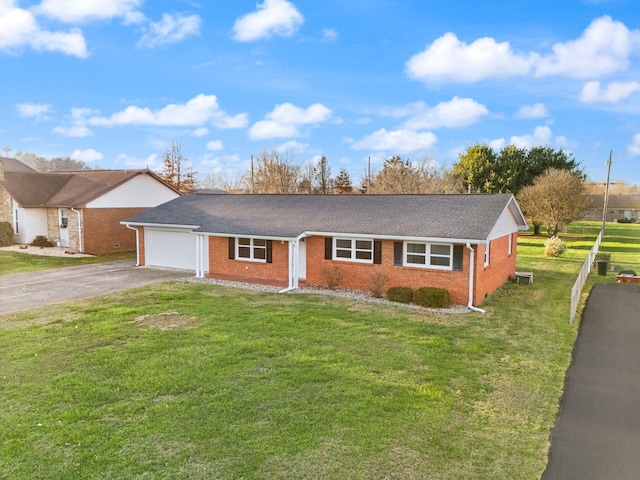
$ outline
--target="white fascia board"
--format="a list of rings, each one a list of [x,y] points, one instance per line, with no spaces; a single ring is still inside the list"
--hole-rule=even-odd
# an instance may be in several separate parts
[[[333,237],[354,238],[369,239],[413,241],[420,242],[431,243],[474,244],[482,244],[486,243],[487,239],[471,239],[449,238],[425,237],[410,236],[390,235],[364,234],[345,233],[333,232],[305,232],[305,236],[316,236]]]
[[[164,228],[179,229],[183,229],[194,230],[200,227],[199,225],[187,225],[167,224],[149,223],[133,222],[121,221],[120,224],[127,226],[147,227],[154,228]]]
[[[226,238],[230,237],[237,238],[252,238],[268,240],[285,241],[295,241],[298,237],[286,237],[267,235],[258,235],[243,233],[224,233],[202,232],[195,232],[204,236],[217,237],[221,237]]]

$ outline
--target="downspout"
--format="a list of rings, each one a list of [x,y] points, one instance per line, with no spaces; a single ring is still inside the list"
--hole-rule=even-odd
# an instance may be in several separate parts
[[[299,241],[307,235],[304,233],[297,236],[295,240],[289,242],[289,286],[286,288],[279,291],[279,293],[286,293],[290,291],[294,290],[298,288],[298,272],[299,250]]]
[[[481,313],[486,313],[486,311],[473,305],[473,294],[475,266],[475,252],[468,241],[466,247],[470,252],[470,262],[469,285],[469,293],[467,309],[468,308],[473,311]]]
[[[78,232],[78,243],[79,245],[78,252],[83,252],[83,235],[81,219],[81,211],[77,210],[76,209],[72,207],[71,210],[77,214]]]
[[[136,232],[136,266],[140,266],[140,253],[139,234],[139,230],[136,228],[131,227],[129,224],[125,224],[126,228],[133,230]]]

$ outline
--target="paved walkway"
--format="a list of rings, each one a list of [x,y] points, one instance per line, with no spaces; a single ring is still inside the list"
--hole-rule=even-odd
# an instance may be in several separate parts
[[[548,465],[541,480],[636,480],[640,478],[640,286],[625,284],[595,285],[588,299],[573,355],[573,360],[567,372],[564,395],[552,434]]]
[[[175,279],[193,276],[193,272],[180,270],[140,267],[135,267],[135,260],[122,260],[124,261],[111,262],[5,275],[0,275],[0,315],[66,301],[87,298]]]

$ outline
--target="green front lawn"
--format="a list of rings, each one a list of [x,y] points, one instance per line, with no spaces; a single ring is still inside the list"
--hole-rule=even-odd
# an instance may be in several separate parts
[[[68,266],[81,265],[135,258],[135,252],[126,252],[88,257],[76,257],[72,256],[64,257],[47,256],[30,254],[10,251],[0,251],[0,275],[38,270]],[[36,247],[29,247],[35,249]]]
[[[533,286],[509,284],[485,301],[486,314],[442,315],[414,309],[306,294],[269,294],[195,283],[175,282],[0,318],[0,478],[189,479],[537,479],[545,468],[549,436],[578,327],[568,324],[570,288],[585,256],[581,246],[592,244],[596,234],[589,230],[571,232],[570,248],[563,257],[548,260],[541,255],[543,239],[524,235],[519,245],[519,270],[534,271]],[[617,248],[638,248],[635,241]]]

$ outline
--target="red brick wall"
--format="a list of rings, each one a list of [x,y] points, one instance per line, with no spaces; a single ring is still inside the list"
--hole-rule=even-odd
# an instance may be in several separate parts
[[[249,282],[254,278],[257,282],[261,279],[268,280],[277,280],[288,284],[288,251],[289,247],[288,242],[272,241],[272,263],[255,262],[235,259],[229,259],[229,241],[227,237],[209,237],[209,272],[207,276],[214,278],[217,276],[230,276],[246,278]]]
[[[339,287],[366,291],[370,291],[370,281],[376,272],[386,274],[389,278],[384,290],[394,286],[404,286],[416,289],[421,287],[430,286],[447,289],[451,296],[452,302],[456,304],[468,304],[468,277],[469,255],[467,248],[463,250],[463,271],[437,270],[414,267],[394,266],[394,241],[382,241],[382,263],[379,265],[331,260],[324,260],[324,237],[311,237],[306,239],[307,245],[307,283],[318,285],[327,285],[321,270],[326,267],[338,267],[343,271],[344,275],[342,283]]]
[[[146,208],[107,208],[103,209],[83,209],[84,232],[84,236],[83,240],[85,253],[96,254],[112,253],[122,251],[133,251],[136,249],[135,238],[135,232],[118,223],[146,210]]]
[[[485,246],[480,244],[477,248],[476,263],[476,280],[474,286],[474,304],[477,305],[481,304],[487,296],[509,280],[509,277],[515,275],[516,268],[517,232],[511,235],[513,239],[512,248],[512,253],[508,255],[508,235],[490,242],[490,258],[489,266],[484,267],[484,256]]]

